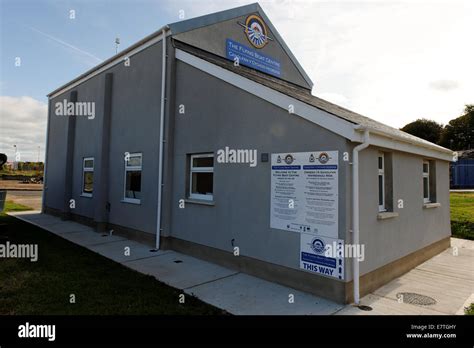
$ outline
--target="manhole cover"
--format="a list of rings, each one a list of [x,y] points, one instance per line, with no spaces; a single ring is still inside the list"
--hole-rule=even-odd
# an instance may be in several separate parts
[[[420,294],[407,292],[403,292],[401,293],[397,293],[397,299],[401,300],[404,304],[405,303],[416,305],[420,305],[424,306],[436,304],[437,302],[436,300],[428,296]]]

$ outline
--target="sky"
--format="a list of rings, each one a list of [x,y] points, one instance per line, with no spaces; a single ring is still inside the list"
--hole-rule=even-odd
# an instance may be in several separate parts
[[[419,118],[428,118],[443,124],[462,114],[465,104],[474,103],[474,0],[429,1],[358,1],[264,0],[259,2],[269,18],[315,84],[312,94],[397,128]],[[240,0],[85,0],[79,1],[57,0],[0,0],[0,151],[13,160],[15,144],[22,161],[44,160],[44,155],[48,93],[115,54],[115,38],[120,36],[121,44],[119,50],[129,46],[168,23],[190,18],[255,2]]]

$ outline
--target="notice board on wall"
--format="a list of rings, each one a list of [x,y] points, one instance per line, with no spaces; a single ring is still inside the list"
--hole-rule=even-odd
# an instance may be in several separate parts
[[[313,234],[333,238],[338,238],[338,151],[316,151],[314,152],[282,153],[272,154],[271,171],[271,216],[270,227],[283,230]]]

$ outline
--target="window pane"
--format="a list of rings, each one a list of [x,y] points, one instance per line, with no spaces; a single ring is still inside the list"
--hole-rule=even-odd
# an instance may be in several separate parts
[[[380,156],[378,158],[378,169],[383,169],[383,158],[384,157]]]
[[[383,176],[381,175],[378,176],[378,180],[379,198],[379,204],[381,207],[384,203],[383,190]]]
[[[429,191],[428,178],[424,177],[423,180],[423,197],[427,199],[428,197],[429,199]]]
[[[192,186],[191,193],[194,194],[212,195],[213,193],[213,173],[192,173]]]
[[[130,156],[129,160],[127,162],[127,166],[131,167],[132,166],[141,166],[142,164],[142,157],[140,156]]]
[[[196,158],[193,158],[193,162],[192,166],[195,167],[213,167],[214,159],[213,157],[200,157]]]
[[[127,171],[126,174],[126,181],[125,196],[126,198],[141,199],[141,171]]]
[[[93,172],[84,172],[83,179],[83,193],[88,193],[92,194],[93,192]]]
[[[85,160],[84,163],[84,168],[93,168],[93,160]]]
[[[423,163],[423,172],[425,173],[429,173],[429,164],[427,163]]]

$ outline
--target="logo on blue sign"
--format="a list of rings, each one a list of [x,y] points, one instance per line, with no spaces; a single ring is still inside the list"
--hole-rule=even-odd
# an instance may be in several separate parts
[[[317,254],[322,254],[325,250],[325,244],[321,239],[315,238],[311,243],[310,248]]]

